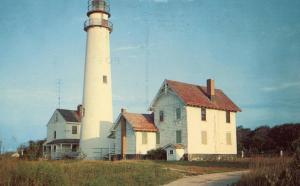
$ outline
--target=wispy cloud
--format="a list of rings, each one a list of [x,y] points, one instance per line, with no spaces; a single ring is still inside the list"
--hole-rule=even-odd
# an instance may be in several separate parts
[[[140,0],[140,2],[149,1],[147,2],[151,1],[149,2],[160,3],[167,3],[175,0]],[[195,0],[180,0],[183,2],[192,2]]]
[[[134,50],[143,48],[143,46],[141,45],[135,45],[133,46],[124,46],[118,47],[112,50],[115,52],[122,51]]]
[[[283,83],[275,86],[265,87],[262,88],[262,90],[266,92],[279,91],[279,90],[291,88],[298,87],[300,88],[300,82],[286,82],[288,83]]]

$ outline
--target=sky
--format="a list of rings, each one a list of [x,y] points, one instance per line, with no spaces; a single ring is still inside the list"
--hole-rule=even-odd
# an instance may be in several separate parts
[[[217,88],[221,89],[243,110],[238,115],[237,125],[253,128],[263,125],[273,126],[277,124],[300,121],[300,0],[283,0],[168,0],[111,0],[111,20],[115,26],[111,36],[111,51],[114,118],[116,118],[122,107],[132,112],[145,112],[165,78],[196,84],[205,85],[208,78],[215,79]],[[73,109],[82,102],[86,34],[83,29],[83,23],[86,19],[87,0],[20,0],[16,1],[1,0],[0,11],[0,135],[5,150],[13,150],[20,144],[30,140],[42,139],[46,137],[46,125],[54,111],[58,106],[58,97],[61,96],[60,108]]]

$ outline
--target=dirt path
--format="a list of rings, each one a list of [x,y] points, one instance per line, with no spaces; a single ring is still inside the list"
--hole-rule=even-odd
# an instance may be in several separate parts
[[[249,171],[237,171],[235,172],[229,172],[221,173],[207,174],[195,176],[187,177],[177,180],[166,185],[167,186],[183,186],[188,185],[207,186],[222,186],[231,185],[231,183],[235,183],[236,182],[240,179],[241,175],[246,173]]]

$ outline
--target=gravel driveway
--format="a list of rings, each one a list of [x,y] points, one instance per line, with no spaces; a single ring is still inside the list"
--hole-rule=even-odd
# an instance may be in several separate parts
[[[235,183],[236,182],[240,179],[241,175],[246,173],[249,171],[237,171],[235,172],[229,172],[221,173],[207,174],[195,176],[187,177],[177,180],[166,185],[167,186],[183,186],[187,185],[208,186],[224,186],[231,185],[231,183]]]

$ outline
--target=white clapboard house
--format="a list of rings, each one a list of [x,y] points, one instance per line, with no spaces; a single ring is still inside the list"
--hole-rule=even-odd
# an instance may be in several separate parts
[[[47,138],[43,149],[44,157],[50,159],[74,158],[78,156],[79,154],[80,128],[81,130],[81,113],[80,115],[81,106],[79,105],[77,109],[78,110],[74,110],[56,109],[54,112],[47,125]]]
[[[236,126],[236,113],[241,111],[221,89],[215,89],[214,80],[209,79],[206,86],[203,86],[168,80],[165,80],[156,95],[150,106],[151,114],[144,114],[130,113],[123,109],[115,123],[110,137],[115,139],[115,152],[121,158],[132,158],[146,154],[150,150],[160,147],[164,148],[167,152],[167,156],[168,160],[178,160],[182,159],[197,160],[228,158],[233,158],[237,153]]]

